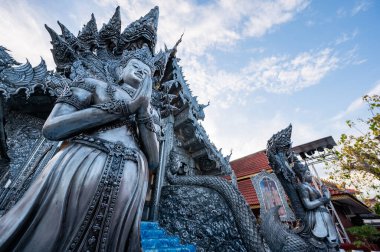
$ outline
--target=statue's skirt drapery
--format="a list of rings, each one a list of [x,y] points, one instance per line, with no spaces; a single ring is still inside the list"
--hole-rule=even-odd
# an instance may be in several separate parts
[[[318,247],[319,243],[324,245],[323,240],[326,239],[328,243],[327,244],[332,248],[337,247],[339,243],[339,239],[334,223],[328,210],[323,204],[307,211],[303,221],[304,227],[302,233],[306,236],[311,236],[317,240],[313,245]],[[304,192],[306,196],[310,201],[314,202],[322,197],[321,193],[307,182],[304,182],[298,189],[300,193]]]
[[[81,136],[69,143],[60,150],[48,164],[24,196],[0,221],[0,251],[127,251],[139,251],[139,223],[141,216],[147,188],[147,161],[141,151],[127,148],[120,144],[116,144],[97,139],[89,138]]]

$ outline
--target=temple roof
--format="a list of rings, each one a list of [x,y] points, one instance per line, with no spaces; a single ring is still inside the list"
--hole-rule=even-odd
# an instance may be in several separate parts
[[[267,157],[264,150],[257,152],[241,158],[234,160],[230,162],[231,166],[234,171],[237,178],[237,180],[241,179],[247,176],[252,176],[252,175],[260,172],[263,170],[271,170]]]
[[[255,205],[259,205],[259,201],[254,188],[251,180],[249,179],[244,180],[238,181],[238,188],[239,190],[243,195],[247,202],[251,207]]]

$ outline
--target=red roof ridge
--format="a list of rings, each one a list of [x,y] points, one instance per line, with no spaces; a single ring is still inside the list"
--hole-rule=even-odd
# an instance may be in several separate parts
[[[230,161],[230,164],[233,162],[242,160],[243,159],[250,157],[259,153],[264,152],[265,154],[266,149],[265,149],[258,151],[247,155],[234,160]]]

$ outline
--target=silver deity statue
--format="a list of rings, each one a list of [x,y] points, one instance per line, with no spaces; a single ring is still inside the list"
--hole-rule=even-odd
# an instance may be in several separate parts
[[[266,152],[270,165],[281,184],[290,201],[293,210],[296,217],[301,223],[294,231],[284,227],[280,221],[277,209],[273,209],[263,217],[262,228],[264,237],[273,251],[339,251],[339,241],[335,225],[326,206],[330,201],[330,194],[327,188],[322,185],[322,194],[311,185],[312,180],[312,176],[307,166],[301,163],[292,151],[291,137],[292,129],[292,125],[273,135],[268,142]],[[278,240],[275,235],[282,237]]]
[[[312,183],[312,176],[309,170],[298,171],[297,174],[301,182],[297,188],[299,194],[301,198],[302,203],[306,211],[306,215],[304,219],[305,228],[302,232],[312,234],[312,238],[314,243],[322,242],[326,241],[330,248],[336,248],[339,244],[339,240],[337,233],[334,223],[328,210],[325,205],[331,200],[331,196],[329,191],[324,185],[322,188],[322,194],[314,187],[309,183]]]
[[[0,219],[0,251],[140,251],[139,226],[148,185],[148,169],[155,170],[159,163],[157,134],[159,121],[158,114],[151,104],[152,88],[152,79],[157,70],[157,59],[153,54],[156,26],[148,22],[157,22],[158,9],[156,8],[139,21],[133,32],[145,32],[134,41],[124,41],[121,35],[117,46],[113,43],[118,40],[109,39],[112,29],[119,24],[119,9],[109,24],[100,31],[96,51],[90,35],[93,28],[92,23],[76,38],[63,29],[65,41],[48,29],[53,39],[53,55],[56,61],[58,71],[70,71],[70,80],[61,78],[59,95],[55,105],[46,121],[42,131],[47,140],[63,141],[60,148],[17,204]],[[68,51],[77,53],[74,59],[68,63],[71,58],[66,54]],[[60,50],[59,46],[71,46],[70,50]],[[145,27],[149,27],[154,30],[150,32]],[[124,53],[117,54],[118,49]],[[143,37],[145,43],[140,43]],[[73,39],[77,42],[70,44]]]

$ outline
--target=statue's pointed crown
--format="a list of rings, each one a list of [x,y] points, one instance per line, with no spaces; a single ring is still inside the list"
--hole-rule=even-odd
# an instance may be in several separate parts
[[[129,60],[133,59],[137,59],[141,61],[150,67],[153,73],[155,67],[154,66],[154,62],[155,60],[147,46],[143,46],[142,48],[134,50],[130,50],[132,51],[125,50],[122,56],[121,62],[120,62],[122,66],[125,66],[128,62]]]
[[[82,31],[79,32],[77,37],[85,46],[87,50],[95,50],[98,45],[98,33],[96,21],[94,14],[92,14],[91,17],[90,21],[83,27]]]
[[[133,41],[137,41],[141,40],[147,44],[152,53],[154,53],[155,46],[157,41],[157,32],[159,12],[159,8],[157,6],[152,9],[144,16],[128,25],[120,36],[119,45],[122,48],[118,48],[119,51],[128,44]]]
[[[89,57],[89,55],[94,55],[101,60],[119,60],[122,64],[133,58],[139,59],[148,65],[152,70],[153,74],[155,70],[159,70],[159,74],[162,75],[166,65],[169,55],[168,51],[163,52],[161,51],[155,55],[155,48],[157,40],[157,32],[159,12],[159,8],[157,6],[152,9],[144,16],[130,24],[121,33],[120,7],[117,7],[114,14],[107,24],[103,24],[102,28],[98,31],[95,17],[92,13],[90,20],[79,33],[76,38],[63,24],[59,23],[63,35],[59,35],[50,28],[46,26],[51,36],[53,48],[52,51],[54,60],[57,65],[57,71],[67,72],[72,65],[74,61]]]
[[[267,149],[271,148],[282,149],[286,149],[290,147],[291,145],[291,139],[292,129],[292,125],[290,124],[287,128],[283,129],[272,136],[268,141],[267,145]]]
[[[120,7],[117,7],[114,14],[111,18],[107,24],[103,24],[103,25],[99,32],[99,37],[98,39],[100,48],[101,47],[106,48],[111,51],[112,50],[117,47],[117,43],[120,38],[121,26]]]

